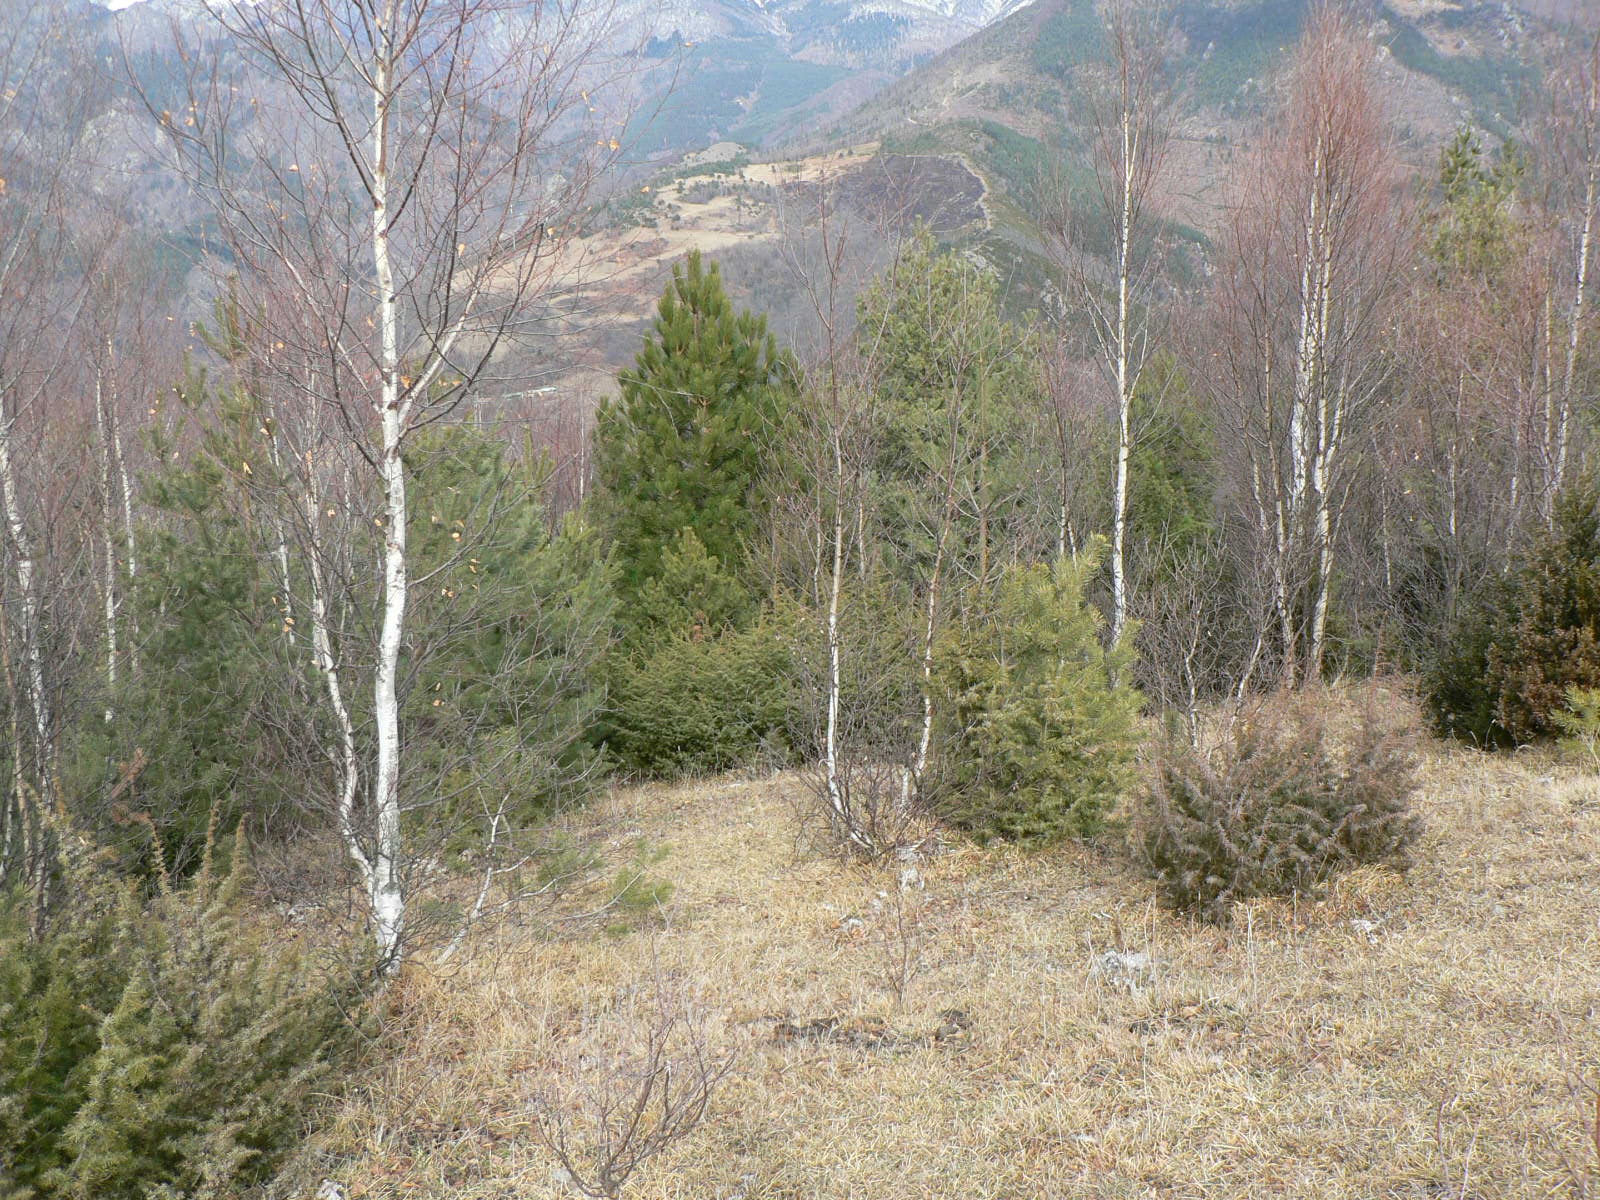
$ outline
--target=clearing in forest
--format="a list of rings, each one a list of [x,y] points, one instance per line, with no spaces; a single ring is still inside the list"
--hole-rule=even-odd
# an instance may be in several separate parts
[[[609,1045],[665,991],[694,1014],[711,1045],[735,1056],[703,1126],[634,1176],[625,1194],[639,1198],[1184,1197],[1539,1197],[1595,1194],[1600,990],[1600,781],[1535,757],[1492,757],[1432,746],[1418,803],[1429,827],[1409,876],[1366,868],[1341,878],[1316,902],[1255,904],[1224,929],[1168,915],[1119,850],[1072,847],[1037,854],[952,843],[918,860],[865,870],[804,850],[794,814],[807,793],[798,775],[622,789],[570,821],[574,838],[605,856],[607,885],[566,896],[558,909],[481,937],[467,962],[448,974],[419,970],[403,984],[403,1051],[364,1094],[337,1112],[321,1160],[352,1195],[471,1198],[572,1196],[534,1130],[539,1101],[557,1078],[605,1068],[574,1047]],[[643,872],[628,904],[604,906],[617,873]]]

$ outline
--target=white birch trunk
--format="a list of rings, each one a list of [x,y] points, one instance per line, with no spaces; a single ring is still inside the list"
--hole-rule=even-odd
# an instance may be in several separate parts
[[[394,79],[393,48],[389,40],[396,16],[393,0],[385,8],[381,45],[372,80],[374,104],[372,195],[373,201],[373,254],[377,291],[377,319],[380,341],[380,393],[378,406],[381,434],[379,468],[385,504],[382,617],[375,676],[374,715],[377,737],[377,763],[372,785],[372,807],[376,826],[368,888],[375,938],[386,971],[398,970],[404,921],[404,898],[400,877],[401,847],[400,791],[401,779],[398,678],[408,588],[406,549],[407,505],[402,446],[405,430],[400,377],[399,316],[389,241],[390,232],[388,140]]]
[[[3,834],[0,838],[0,883],[10,883],[10,873],[15,867],[26,878],[30,873],[36,850],[38,818],[30,797],[21,754],[15,752],[11,757],[12,775],[10,792],[6,801],[0,805],[0,821],[3,825]],[[10,654],[10,631],[6,613],[4,580],[0,578],[0,675],[3,679],[7,704],[7,732],[12,746],[20,747],[22,743],[19,716],[21,706]]]
[[[1274,354],[1269,337],[1263,339],[1264,389],[1268,405],[1265,434],[1270,448],[1266,455],[1270,476],[1270,493],[1265,493],[1259,467],[1253,467],[1258,509],[1269,526],[1261,532],[1271,540],[1271,569],[1274,608],[1278,621],[1283,657],[1283,678],[1292,683],[1298,651],[1290,567],[1293,548],[1293,532],[1297,507],[1290,487],[1285,486],[1281,461],[1275,445]],[[1291,419],[1298,401],[1291,396]],[[1291,442],[1295,436],[1291,420]]]
[[[102,554],[104,562],[103,598],[103,617],[105,628],[105,667],[108,698],[104,718],[108,729],[115,721],[115,711],[112,699],[117,685],[118,651],[118,569],[116,547],[112,468],[113,454],[109,430],[108,405],[104,390],[103,372],[97,372],[95,384],[96,431],[100,446],[100,496],[102,507]]]
[[[1545,291],[1542,351],[1535,350],[1534,379],[1542,401],[1542,418],[1539,431],[1542,475],[1540,497],[1541,516],[1547,528],[1553,523],[1555,490],[1554,486],[1555,472],[1556,414],[1558,403],[1554,364],[1555,326],[1555,300],[1553,287]]]
[[[121,439],[117,397],[114,390],[106,411],[107,430],[110,448],[121,496],[122,537],[125,549],[125,568],[129,595],[138,579],[138,564],[135,534],[133,490]],[[136,676],[138,672],[139,635],[137,605],[130,612],[131,635],[127,645],[127,665],[130,672]]]
[[[345,697],[337,660],[334,654],[328,619],[325,574],[322,562],[321,503],[315,482],[315,464],[307,461],[308,481],[305,504],[307,527],[312,539],[307,563],[310,592],[309,605],[313,652],[339,731],[338,753],[329,753],[338,773],[337,826],[348,855],[359,871],[365,889],[371,894],[374,880],[372,863],[363,847],[355,816],[360,780],[359,760],[353,722]]]
[[[1318,267],[1318,296],[1315,331],[1316,374],[1315,433],[1315,452],[1311,467],[1310,492],[1312,508],[1312,533],[1316,561],[1307,672],[1313,680],[1321,677],[1325,646],[1327,616],[1334,560],[1332,519],[1329,493],[1335,461],[1340,449],[1344,400],[1342,385],[1330,391],[1326,357],[1330,331],[1333,262],[1331,240],[1325,232],[1321,238],[1321,257]]]
[[[20,609],[24,683],[33,718],[33,729],[40,780],[46,783],[52,776],[51,731],[53,727],[43,659],[40,601],[32,546],[19,508],[20,496],[12,447],[14,418],[0,417],[0,505],[5,511],[8,535],[13,548]]]
[[[912,763],[903,777],[901,803],[903,811],[908,811],[926,771],[931,745],[934,709],[931,687],[938,622],[938,608],[946,551],[953,524],[955,491],[954,484],[955,456],[952,452],[944,513],[930,576],[921,652],[921,724],[918,741]]]
[[[1597,192],[1600,187],[1600,173],[1595,162],[1591,160],[1586,180],[1583,217],[1580,238],[1560,407],[1557,422],[1557,440],[1553,473],[1553,492],[1559,492],[1563,485],[1569,451],[1571,418],[1575,399],[1575,383],[1587,294],[1587,285],[1592,248]]]
[[[273,555],[278,574],[282,600],[283,626],[286,638],[292,645],[296,638],[296,622],[287,524],[281,509],[274,505],[271,510],[274,540]],[[281,481],[284,474],[284,462],[278,439],[279,415],[274,404],[268,400],[268,426],[267,433],[269,460],[273,468],[276,479]],[[316,531],[320,517],[320,510],[315,499],[314,464],[308,461],[308,482],[307,486],[308,518],[314,523],[309,527]],[[314,390],[308,387],[308,394],[314,394]],[[317,552],[315,542],[314,538],[313,553]]]
[[[833,820],[839,833],[854,845],[869,852],[874,849],[847,807],[841,775],[839,742],[842,689],[842,654],[840,618],[847,532],[845,510],[845,471],[840,429],[836,427],[832,436],[835,479],[837,488],[832,525],[831,572],[827,613],[827,637],[829,665],[824,761],[826,792]]]
[[[901,802],[903,809],[908,809],[925,773],[930,749],[934,710],[931,686],[937,621],[940,574],[942,569],[943,547],[941,538],[941,546],[935,561],[926,610],[920,669],[921,673],[921,701],[922,713],[919,737],[912,764],[903,781]]]
[[[1111,551],[1113,593],[1112,642],[1119,642],[1126,624],[1128,604],[1125,551],[1128,504],[1128,480],[1131,449],[1132,357],[1129,304],[1135,154],[1138,148],[1133,126],[1134,118],[1127,86],[1127,70],[1124,64],[1123,76],[1121,198],[1118,244],[1118,304],[1115,371],[1117,390],[1118,435],[1114,493],[1113,533]]]
[[[1326,644],[1326,629],[1334,559],[1331,514],[1327,496],[1328,475],[1326,462],[1321,462],[1314,473],[1315,511],[1313,531],[1316,547],[1316,577],[1307,665],[1308,680],[1320,679]]]
[[[1331,287],[1332,245],[1327,223],[1330,217],[1322,202],[1326,178],[1325,149],[1319,136],[1313,155],[1303,231],[1300,296],[1290,428],[1290,484],[1284,541],[1290,555],[1301,537],[1309,535],[1315,566],[1306,671],[1313,677],[1320,675],[1326,596],[1322,584],[1324,568],[1332,570],[1326,540],[1330,532],[1326,507],[1326,465],[1324,458],[1327,431],[1326,354]],[[1285,578],[1282,595],[1292,609],[1298,587]],[[1290,654],[1289,661],[1293,669],[1298,655]]]

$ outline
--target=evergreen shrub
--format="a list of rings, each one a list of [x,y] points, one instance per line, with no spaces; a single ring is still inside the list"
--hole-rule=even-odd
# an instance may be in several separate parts
[[[1101,615],[1084,601],[1083,587],[1097,567],[1097,554],[1089,553],[1052,565],[1014,567],[1000,584],[992,612],[963,628],[940,658],[935,687],[935,712],[940,714],[936,807],[949,820],[980,835],[1039,842],[1095,833],[1131,779],[1139,740],[1137,721],[1142,697],[1127,681],[1131,660],[1128,638],[1108,653],[1100,644]]]
[[[787,605],[769,611],[747,628],[709,631],[699,623],[646,649],[613,661],[609,669],[609,708],[604,730],[606,745],[625,770],[646,775],[676,775],[717,772],[752,763],[761,755],[792,759],[791,731],[796,727],[795,636],[800,621]]]
[[[1357,864],[1383,864],[1403,869],[1422,825],[1409,806],[1418,781],[1413,735],[1404,723],[1385,717],[1374,704],[1365,704],[1352,728],[1337,735],[1330,725],[1328,697],[1316,694],[1276,697],[1234,725],[1229,736],[1208,751],[1184,745],[1166,750],[1155,763],[1139,834],[1145,860],[1169,906],[1214,921],[1227,921],[1235,902],[1261,897],[1283,897],[1313,891],[1334,872]]]
[[[268,1178],[303,1132],[316,1099],[330,1091],[360,1045],[358,972],[329,969],[311,950],[248,919],[240,895],[248,874],[241,845],[224,875],[207,864],[181,889],[165,884],[147,901],[134,888],[97,879],[89,864],[72,867],[59,910],[42,936],[34,935],[13,905],[0,910],[0,1161],[0,1197],[114,1200],[226,1197]]]
[[[56,917],[47,936],[35,939],[29,926],[32,908],[24,895],[0,897],[0,1200],[64,1195],[63,1174],[71,1159],[64,1132],[87,1097],[93,1060],[99,1046],[99,1021],[116,1006],[127,977],[119,941],[117,898],[104,887],[75,891],[66,910]]]
[[[1436,731],[1488,748],[1506,748],[1555,735],[1571,689],[1600,687],[1600,487],[1590,479],[1568,488],[1558,499],[1551,529],[1537,540],[1518,566],[1462,615],[1428,677],[1426,701],[1430,719]]]
[[[1565,710],[1552,714],[1555,724],[1563,732],[1562,749],[1583,759],[1591,769],[1600,769],[1600,688],[1568,688]]]

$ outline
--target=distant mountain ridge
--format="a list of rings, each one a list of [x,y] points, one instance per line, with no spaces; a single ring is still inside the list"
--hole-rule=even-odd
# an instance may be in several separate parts
[[[892,214],[937,212],[940,239],[986,258],[1000,273],[1014,311],[1047,302],[1056,285],[1039,236],[1037,184],[1047,170],[1063,170],[1069,187],[1087,183],[1086,133],[1073,99],[1079,69],[1105,57],[1095,0],[668,0],[620,0],[621,42],[643,46],[655,96],[625,133],[634,162],[591,223],[596,258],[615,264],[609,278],[597,281],[597,309],[626,315],[615,330],[584,322],[569,341],[593,354],[584,371],[603,375],[625,359],[628,328],[646,318],[664,271],[692,245],[717,254],[737,298],[772,312],[780,331],[800,320],[783,312],[793,286],[779,260],[784,223],[807,204],[806,182],[826,173],[853,175],[848,189],[873,210],[866,224],[890,227]],[[1176,69],[1187,81],[1188,103],[1171,156],[1170,183],[1157,207],[1177,278],[1202,267],[1231,164],[1256,140],[1311,0],[1170,0],[1181,37]],[[1537,77],[1533,62],[1559,31],[1532,10],[1561,0],[1376,0],[1367,27],[1408,157],[1426,171],[1453,130],[1468,120],[1497,133],[1515,129],[1515,107]],[[195,10],[199,0],[148,0],[116,19],[160,70],[169,16]],[[186,194],[152,162],[141,200],[150,224],[189,238]],[[135,109],[117,118],[131,127],[143,116]]]
[[[1039,0],[1000,19],[886,86],[822,131],[796,134],[786,148],[794,154],[871,141],[894,153],[959,154],[1023,210],[1045,166],[1056,163],[1083,174],[1086,130],[1072,100],[1078,72],[1106,55],[1095,0]],[[1563,35],[1561,28],[1503,0],[1380,0],[1369,7],[1368,33],[1407,155],[1419,163],[1430,158],[1457,127],[1469,122],[1498,135],[1514,131],[1519,106],[1536,92],[1538,57]],[[1312,0],[1174,0],[1168,7],[1179,37],[1173,67],[1187,98],[1173,151],[1176,199],[1171,218],[1203,230],[1220,181],[1236,151],[1252,143],[1270,106]]]
[[[595,6],[614,28],[618,49],[644,48],[648,83],[640,110],[648,114],[632,130],[641,155],[672,156],[728,137],[755,148],[797,127],[818,127],[954,44],[1024,6],[1027,0],[617,0],[615,7]],[[148,32],[172,20],[200,22],[207,20],[200,0],[91,0],[94,7],[116,11]],[[89,9],[90,0],[54,0],[65,9]]]
[[[939,53],[1024,6],[1027,0],[663,0],[623,0],[619,23],[627,36],[644,38],[663,80],[670,78],[661,109],[634,131],[642,154],[664,154],[725,139],[760,148],[799,129],[817,129]]]
[[[965,36],[1025,5],[1030,0],[660,0],[629,0],[620,11],[626,25],[647,27],[658,36],[695,40],[746,35],[758,31],[791,41],[798,50],[818,49],[850,40],[839,32],[880,21],[901,26],[910,41],[942,41],[954,35]],[[842,47],[832,53],[849,54]]]

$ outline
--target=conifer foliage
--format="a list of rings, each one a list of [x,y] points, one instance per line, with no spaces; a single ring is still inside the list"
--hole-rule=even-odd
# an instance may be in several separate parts
[[[1458,620],[1428,679],[1428,712],[1437,731],[1480,746],[1504,748],[1555,735],[1570,689],[1600,686],[1600,485],[1585,479],[1569,486],[1556,501],[1552,527],[1541,535],[1505,579],[1496,581]]]
[[[148,900],[89,861],[71,864],[64,908],[41,937],[21,926],[13,908],[0,911],[0,1170],[0,1198],[143,1200],[148,1197],[225,1197],[268,1177],[301,1132],[316,1098],[330,1090],[360,1043],[358,972],[334,971],[291,936],[270,933],[248,911],[248,866],[242,839],[234,844],[227,870],[215,866],[209,845],[199,874],[180,888],[161,875],[157,895]]]
[[[696,251],[678,268],[659,303],[658,314],[632,369],[621,373],[619,398],[602,405],[596,420],[596,465],[602,491],[601,522],[612,545],[620,573],[619,590],[624,601],[634,599],[661,570],[663,552],[676,543],[681,530],[692,530],[705,551],[738,574],[764,510],[763,485],[776,430],[790,403],[795,373],[791,359],[779,351],[763,317],[735,310],[715,264],[705,264]]]
[[[1083,586],[1098,568],[1098,555],[1092,551],[1071,560],[1013,568],[1002,581],[991,615],[963,630],[941,656],[939,711],[943,713],[940,753],[949,794],[944,808],[955,821],[982,834],[1039,842],[1094,833],[1131,778],[1141,697],[1126,681],[1133,654],[1127,638],[1105,651],[1100,644],[1101,615],[1084,601]]]
[[[795,367],[767,331],[765,318],[735,310],[716,267],[694,253],[675,272],[633,368],[621,374],[619,398],[602,406],[597,418],[598,521],[610,547],[616,580],[619,644],[605,667],[611,707],[600,735],[626,768],[643,773],[676,773],[725,769],[785,741],[791,660],[778,623],[763,615],[749,550],[767,520],[769,483],[776,477],[796,380]]]
[[[1407,728],[1389,719],[1369,696],[1351,729],[1337,730],[1327,714],[1337,707],[1326,693],[1276,696],[1240,719],[1219,743],[1206,749],[1185,745],[1168,750],[1155,765],[1139,836],[1146,862],[1169,906],[1216,922],[1227,921],[1237,901],[1312,892],[1333,873],[1355,865],[1378,864],[1404,868],[1423,826],[1409,805],[1419,782],[1414,742]]]

